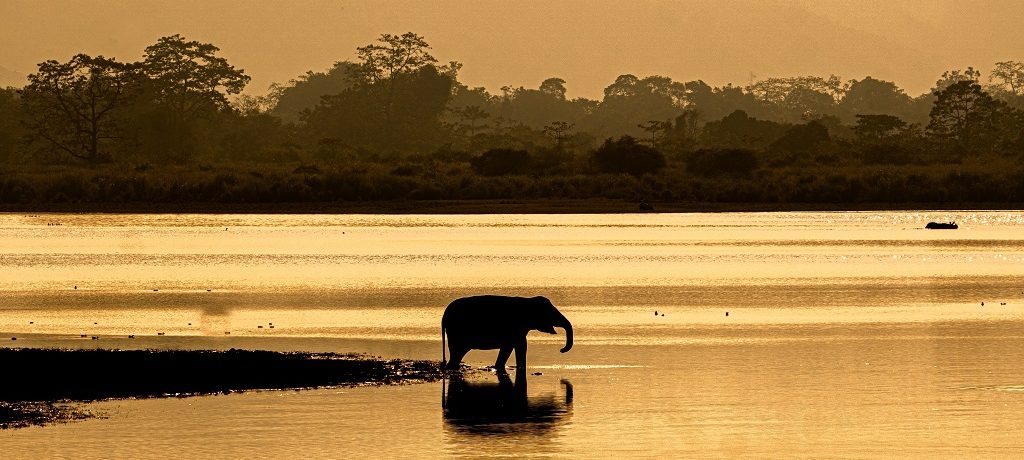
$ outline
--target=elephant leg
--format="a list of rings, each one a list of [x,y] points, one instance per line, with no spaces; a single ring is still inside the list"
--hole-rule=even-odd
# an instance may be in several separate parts
[[[526,370],[526,362],[527,346],[526,335],[524,334],[522,338],[516,343],[515,347],[516,367],[517,371],[521,369],[524,371]]]
[[[451,370],[455,370],[459,369],[462,360],[469,350],[468,348],[459,346],[450,346],[449,349],[451,355],[446,367],[446,369]]]
[[[502,347],[500,349],[494,366],[497,372],[501,373],[505,373],[506,364],[513,350],[513,347]]]

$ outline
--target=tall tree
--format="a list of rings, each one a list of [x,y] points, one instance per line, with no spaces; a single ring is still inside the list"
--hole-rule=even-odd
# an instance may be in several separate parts
[[[332,68],[322,72],[316,72],[310,71],[303,75],[291,80],[286,84],[273,84],[270,89],[270,93],[276,103],[271,112],[286,122],[298,122],[303,111],[312,110],[321,100],[325,96],[336,95],[352,87],[356,64],[346,61],[342,61],[334,64]]]
[[[21,96],[20,91],[11,87],[0,88],[0,160],[6,160],[10,159],[15,150],[15,147],[22,134],[22,127],[20,122],[22,113],[21,106]]]
[[[382,114],[385,133],[390,133],[396,100],[403,89],[409,83],[409,78],[422,68],[438,62],[429,52],[430,47],[423,37],[412,32],[408,32],[401,35],[382,34],[377,43],[357,48],[358,63],[354,77],[358,83],[370,92],[377,101]]]
[[[1001,129],[1000,123],[1008,117],[1002,116],[1010,112],[1006,104],[992,98],[975,80],[965,79],[951,84],[935,92],[936,100],[930,115],[931,120],[927,127],[927,132],[948,147],[954,147],[967,151],[986,148],[992,146],[996,140],[992,137]]]
[[[542,82],[539,88],[540,92],[550,95],[555,98],[561,100],[565,100],[567,91],[565,84],[566,84],[566,80],[559,78],[548,78]]]
[[[997,62],[989,77],[989,81],[996,87],[1010,95],[1017,96],[1024,94],[1024,63],[1015,61],[1004,61]]]
[[[793,121],[811,119],[821,115],[834,114],[835,105],[844,95],[845,89],[839,77],[832,75],[828,78],[810,76],[774,78],[759,81],[747,87],[747,91],[759,99],[775,106],[781,111],[780,115],[787,121]]]
[[[124,107],[129,87],[134,80],[133,76],[136,66],[122,63],[100,56],[94,57],[79,53],[66,63],[50,60],[38,64],[38,71],[28,76],[29,84],[24,89],[22,101],[27,115],[24,123],[31,134],[48,142],[50,146],[71,156],[92,163],[108,162],[112,157],[111,143],[120,137],[121,132],[118,111]]]
[[[847,90],[840,101],[839,105],[845,121],[849,122],[857,115],[883,115],[903,116],[907,114],[911,103],[911,98],[893,82],[875,79],[869,76],[861,80],[851,80]]]
[[[181,159],[187,158],[192,153],[191,132],[193,121],[215,110],[229,107],[228,94],[239,94],[250,80],[243,70],[234,68],[225,58],[216,55],[220,49],[211,44],[187,40],[178,34],[164,37],[144,50],[143,70],[148,77],[151,91],[156,103],[166,116],[165,122],[170,132],[171,149],[169,153]]]

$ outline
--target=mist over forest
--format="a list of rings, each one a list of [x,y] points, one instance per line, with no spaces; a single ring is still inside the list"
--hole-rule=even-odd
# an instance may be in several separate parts
[[[312,203],[411,200],[469,200],[608,199],[650,203],[889,204],[1024,203],[1024,61],[1000,61],[987,76],[969,67],[938,74],[932,91],[908,95],[897,83],[873,78],[845,79],[837,75],[772,77],[737,85],[711,86],[700,80],[677,81],[665,76],[623,74],[608,84],[601,99],[567,98],[570,83],[554,75],[532,87],[502,87],[499,95],[459,82],[460,62],[435,58],[425,37],[412,33],[383,35],[356,50],[356,58],[273,85],[265,96],[242,95],[251,77],[222,57],[217,46],[176,35],[164,37],[145,49],[138,63],[80,54],[65,62],[50,60],[40,63],[23,88],[0,88],[0,205],[24,205],[60,203]]]

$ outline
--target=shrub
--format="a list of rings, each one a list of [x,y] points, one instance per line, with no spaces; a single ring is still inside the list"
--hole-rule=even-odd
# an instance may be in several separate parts
[[[476,157],[470,160],[471,167],[476,173],[486,176],[496,176],[514,174],[522,174],[527,172],[530,164],[530,156],[528,152],[524,150],[502,149],[491,149]]]
[[[666,163],[664,155],[654,148],[640,144],[636,139],[630,136],[622,136],[618,140],[606,139],[602,146],[591,153],[591,164],[597,171],[607,173],[625,173],[637,176],[656,173],[665,167]]]
[[[709,177],[713,176],[726,175],[748,177],[758,166],[758,160],[753,151],[745,149],[701,149],[691,154],[686,160],[687,170],[692,174]]]

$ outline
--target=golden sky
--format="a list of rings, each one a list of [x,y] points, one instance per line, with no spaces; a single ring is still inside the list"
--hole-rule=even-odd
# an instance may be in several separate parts
[[[895,81],[913,95],[927,91],[944,70],[970,66],[985,70],[1000,60],[1024,60],[1024,2],[1017,0],[860,0],[573,1],[411,0],[377,1],[320,0],[310,1],[144,0],[0,0],[0,84],[17,84],[16,79],[34,71],[36,63],[48,59],[64,60],[79,52],[134,60],[159,37],[176,33],[219,46],[223,55],[254,78],[246,92],[261,95],[272,82],[284,82],[309,70],[324,70],[337,60],[353,59],[355,48],[371,42],[380,34],[413,31],[426,37],[439,61],[460,60],[465,66],[459,79],[471,86],[483,86],[496,93],[504,85],[534,87],[547,77],[565,78],[570,96],[600,97],[602,89],[623,73],[664,75],[677,80],[702,79],[713,85],[748,84],[753,73],[756,77],[835,74],[847,79],[871,76]]]

